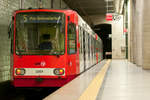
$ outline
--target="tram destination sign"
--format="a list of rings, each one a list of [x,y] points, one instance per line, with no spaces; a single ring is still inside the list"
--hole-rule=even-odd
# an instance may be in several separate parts
[[[23,19],[22,17],[23,20],[20,21],[23,23],[60,23],[61,19],[60,21],[61,17],[62,16],[50,16],[46,15],[48,16],[44,15],[42,16],[40,15],[23,15]]]

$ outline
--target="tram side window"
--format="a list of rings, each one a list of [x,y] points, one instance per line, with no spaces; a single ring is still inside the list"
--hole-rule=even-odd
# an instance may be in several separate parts
[[[68,53],[68,54],[72,54],[76,53],[76,28],[75,24],[71,23],[72,24],[68,24],[68,51],[67,49]]]
[[[80,48],[80,54],[82,54],[82,37],[83,39],[82,34],[82,30],[80,26],[79,28],[79,36]]]
[[[90,61],[90,36],[88,32],[88,57]]]

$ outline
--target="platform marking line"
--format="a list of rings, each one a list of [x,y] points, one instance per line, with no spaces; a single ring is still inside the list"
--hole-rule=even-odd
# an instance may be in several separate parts
[[[109,67],[109,65],[111,61],[112,60],[108,60],[105,65],[104,65],[100,71],[92,81],[89,85],[88,87],[79,98],[78,100],[96,100],[96,98],[100,88],[101,88],[102,84],[103,84],[104,78]]]

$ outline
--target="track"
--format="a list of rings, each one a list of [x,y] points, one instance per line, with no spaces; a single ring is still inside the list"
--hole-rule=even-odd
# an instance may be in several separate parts
[[[38,100],[42,100],[42,99],[58,89],[58,87],[48,88],[17,88],[13,87],[10,83],[10,81],[6,81],[8,82],[0,83],[0,100],[34,100],[32,99]]]

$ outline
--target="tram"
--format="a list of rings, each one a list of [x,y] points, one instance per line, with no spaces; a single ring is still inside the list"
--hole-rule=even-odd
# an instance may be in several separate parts
[[[27,9],[25,10],[18,10],[14,12],[11,23],[9,29],[9,33],[11,40],[11,60],[10,64],[11,68],[11,78],[12,82],[15,87],[60,87],[67,83],[73,79],[77,76],[93,66],[99,62],[103,59],[102,49],[103,45],[101,40],[96,33],[94,33],[90,27],[78,14],[78,13],[72,10],[65,10],[43,9]]]

